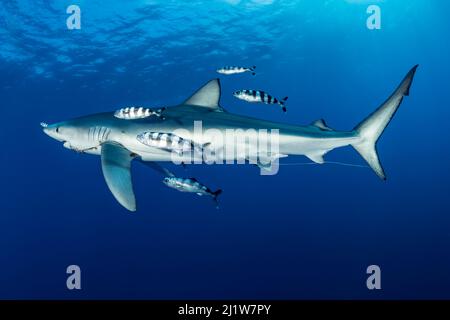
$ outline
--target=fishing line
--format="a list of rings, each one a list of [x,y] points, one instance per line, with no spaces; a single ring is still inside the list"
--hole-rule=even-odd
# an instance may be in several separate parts
[[[327,161],[322,164],[332,164],[336,165],[352,167],[365,168],[369,168],[369,166],[365,165],[363,165],[348,163],[332,161]],[[279,163],[279,165],[292,166],[311,165],[321,165],[320,163],[310,162],[302,162],[298,163]]]

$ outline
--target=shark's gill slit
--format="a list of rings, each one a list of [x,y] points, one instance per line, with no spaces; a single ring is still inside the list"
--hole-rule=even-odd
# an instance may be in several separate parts
[[[97,138],[98,142],[102,143],[100,142],[102,142],[104,133],[106,129],[105,127],[100,127],[98,134],[98,140]]]

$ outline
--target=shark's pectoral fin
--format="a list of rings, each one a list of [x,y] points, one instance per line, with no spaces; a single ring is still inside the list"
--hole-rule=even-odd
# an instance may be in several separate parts
[[[134,194],[130,170],[133,157],[132,153],[119,144],[117,143],[107,142],[102,145],[101,158],[103,174],[106,182],[110,190],[118,202],[127,209],[131,211],[136,211],[136,203]]]
[[[212,111],[224,111],[219,104],[220,97],[221,93],[221,88],[219,79],[215,79],[210,81],[202,87],[183,103],[185,105],[191,105],[206,108]]]

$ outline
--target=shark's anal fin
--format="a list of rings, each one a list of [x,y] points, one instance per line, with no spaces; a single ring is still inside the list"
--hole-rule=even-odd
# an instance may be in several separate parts
[[[130,169],[133,158],[131,152],[118,143],[107,142],[102,145],[101,155],[102,169],[105,180],[110,190],[118,202],[123,206],[130,211],[136,211],[136,202],[132,182]]]
[[[221,93],[221,88],[219,79],[215,79],[210,81],[202,87],[183,103],[185,105],[191,105],[210,109],[212,111],[224,111],[219,104]]]
[[[306,154],[306,158],[307,157],[314,162],[318,164],[324,164],[325,162],[324,158],[323,158],[326,152],[321,152],[323,153],[318,153]]]

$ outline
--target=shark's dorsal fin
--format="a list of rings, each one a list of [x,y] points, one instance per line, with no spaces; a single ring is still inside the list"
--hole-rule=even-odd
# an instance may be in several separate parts
[[[134,195],[130,169],[133,156],[131,152],[118,143],[108,142],[101,145],[101,158],[103,174],[107,184],[110,190],[118,202],[127,209],[131,211],[136,211],[136,206],[135,195]]]
[[[183,103],[185,105],[189,105],[207,108],[216,111],[223,111],[219,104],[220,97],[221,93],[221,88],[219,79],[215,79],[210,81],[202,87]]]
[[[322,130],[327,131],[332,131],[333,129],[327,126],[325,120],[321,119],[314,121],[311,125],[316,127]]]

